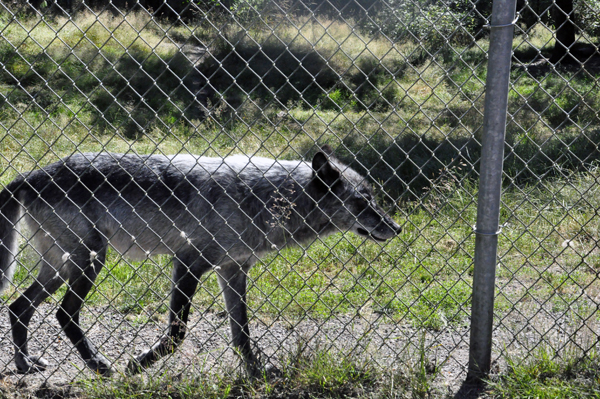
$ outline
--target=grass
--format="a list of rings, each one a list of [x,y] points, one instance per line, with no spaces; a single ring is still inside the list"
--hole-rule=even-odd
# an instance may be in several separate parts
[[[476,217],[475,186],[451,176],[449,181],[439,181],[421,202],[397,215],[397,220],[405,226],[399,237],[383,245],[367,242],[350,234],[333,236],[304,248],[290,248],[267,256],[253,268],[250,275],[249,304],[255,315],[278,315],[283,308],[288,318],[325,317],[358,311],[384,315],[396,321],[408,322],[417,327],[439,329],[448,324],[467,323],[470,301],[474,239],[472,228]],[[593,306],[587,296],[580,296],[582,286],[592,298],[600,292],[596,274],[600,259],[594,243],[599,230],[594,222],[600,198],[596,182],[599,176],[595,170],[546,181],[543,186],[522,187],[506,190],[501,217],[504,226],[499,245],[500,265],[497,276],[499,285],[511,289],[499,291],[498,307],[502,312],[523,311],[535,301],[547,304],[557,313],[575,307],[582,311]],[[108,302],[121,311],[154,315],[164,313],[163,303],[169,292],[170,261],[168,257],[160,257],[142,262],[130,262],[111,251],[106,267],[99,276],[97,286],[87,299],[91,305],[99,305]],[[204,278],[195,300],[195,308],[201,310],[211,307],[216,311],[222,311],[221,305],[213,305],[221,293],[215,277],[210,274]],[[25,248],[24,266],[15,277],[16,286],[24,287],[30,278],[35,257]]]
[[[279,397],[298,398],[331,398],[354,397],[385,398],[427,398],[440,393],[434,386],[433,382],[438,370],[427,358],[424,345],[413,348],[405,354],[403,369],[384,370],[374,367],[373,363],[356,353],[341,352],[318,344],[310,345],[308,341],[300,340],[295,347],[288,351],[281,367],[280,375],[252,381],[243,378],[231,371],[218,375],[209,372],[197,374],[191,378],[189,374],[176,376],[166,373],[149,378],[142,377],[118,376],[109,384],[100,379],[87,379],[79,381],[72,389],[71,393],[83,398],[110,398],[134,396],[140,398],[182,398],[191,397],[214,398],[275,398]]]
[[[600,377],[598,373],[599,360],[597,352],[593,350],[587,353],[583,353],[579,350],[573,350],[565,357],[561,357],[550,348],[544,347],[537,350],[526,364],[509,359],[510,371],[498,380],[490,384],[491,394],[503,398],[523,398],[523,397],[544,399],[581,398],[600,398]]]
[[[5,39],[0,47],[2,65],[0,91],[4,99],[0,129],[7,135],[0,145],[8,154],[25,151],[18,160],[4,159],[3,167],[26,161],[21,170],[52,161],[65,153],[61,148],[79,148],[85,152],[102,147],[112,151],[177,151],[184,146],[190,152],[222,155],[242,151],[295,159],[310,150],[316,141],[332,143],[346,160],[379,181],[393,198],[415,200],[443,168],[460,159],[476,168],[483,111],[486,39],[436,53],[436,58],[426,56],[425,47],[408,41],[393,43],[384,38],[365,36],[360,30],[339,21],[302,17],[290,23],[280,19],[271,29],[253,24],[244,35],[234,24],[212,25],[203,20],[195,24],[173,26],[141,12],[128,14],[125,19],[103,14],[80,13],[72,19],[14,19],[3,13],[0,24]],[[544,173],[556,158],[567,164],[589,163],[599,158],[595,149],[598,97],[590,75],[577,71],[550,71],[536,77],[521,69],[514,69],[512,78],[511,123],[508,128],[507,173],[520,182]],[[528,52],[549,46],[548,29],[536,27],[526,41],[518,37],[514,49],[526,59]],[[178,48],[185,44],[196,44],[210,49],[196,70]],[[187,88],[195,78],[211,96],[205,112]],[[562,152],[567,142],[572,158]],[[304,84],[315,76],[314,84]]]
[[[263,258],[251,272],[248,299],[254,318],[265,319],[283,314],[292,321],[307,317],[322,320],[342,315],[377,317],[434,333],[468,324],[473,266],[476,184],[481,134],[487,38],[439,52],[430,58],[423,47],[410,41],[393,43],[382,37],[368,35],[346,23],[333,20],[300,17],[292,23],[282,20],[268,28],[255,25],[243,35],[235,24],[212,24],[202,21],[174,26],[139,12],[122,17],[81,13],[72,19],[0,16],[0,155],[0,183],[7,184],[16,174],[76,152],[100,151],[173,154],[180,152],[223,156],[240,152],[287,159],[305,157],[317,144],[332,143],[340,157],[367,176],[404,230],[399,237],[382,245],[339,234],[304,248],[287,249]],[[575,332],[582,323],[597,323],[596,299],[600,293],[597,210],[600,206],[598,154],[600,93],[595,88],[597,72],[559,68],[533,72],[518,68],[512,69],[500,240],[496,314],[502,326],[510,327],[514,319],[543,313],[569,316],[568,324]],[[354,357],[348,359],[325,348],[312,349],[290,361],[285,388],[296,392],[306,389],[333,397],[348,393],[348,384],[392,396],[392,384],[408,385],[423,398],[430,392],[432,376],[422,356],[416,356],[411,376],[385,375]],[[112,251],[88,301],[90,306],[112,306],[138,323],[165,319],[171,260],[164,257],[131,263]],[[212,375],[182,382],[167,374],[156,381],[118,379],[114,393],[97,384],[90,387],[98,398],[159,391],[175,397],[195,392],[207,397],[226,397],[233,393],[270,396],[279,387],[248,385],[233,378],[214,379]],[[514,41],[515,56],[524,63],[552,48],[550,30],[541,25]],[[207,274],[194,300],[193,311],[223,311],[216,277]],[[24,246],[13,288],[2,297],[9,302],[30,283],[37,260],[30,247]],[[198,44],[210,49],[195,70],[179,49],[182,44]],[[211,95],[204,111],[187,88],[198,78]],[[541,335],[554,327],[542,319]],[[434,350],[424,346],[421,353]]]

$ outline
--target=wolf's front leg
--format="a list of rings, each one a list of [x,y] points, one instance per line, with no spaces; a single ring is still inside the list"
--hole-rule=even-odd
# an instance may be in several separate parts
[[[173,261],[174,265],[173,278],[173,286],[170,304],[169,321],[169,331],[168,335],[163,337],[151,348],[135,358],[130,360],[127,367],[127,373],[131,374],[135,374],[150,366],[164,356],[174,352],[184,339],[186,331],[186,326],[189,316],[191,301],[201,276],[210,266],[205,262],[199,262],[197,258],[194,263],[184,263],[181,257],[176,257]]]
[[[242,356],[245,364],[248,375],[253,378],[261,378],[265,371],[262,365],[255,355],[252,350],[252,344],[249,331],[246,300],[247,272],[250,266],[242,267],[236,264],[230,264],[217,271],[219,282],[223,291],[224,298],[229,317],[233,344]]]

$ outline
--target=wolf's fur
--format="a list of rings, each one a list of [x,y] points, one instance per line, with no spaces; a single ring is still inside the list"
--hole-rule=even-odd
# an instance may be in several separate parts
[[[42,358],[30,355],[27,348],[27,326],[37,305],[68,280],[69,286],[57,315],[61,326],[90,368],[104,374],[110,373],[110,365],[87,338],[79,326],[79,309],[104,263],[108,244],[127,257],[142,258],[156,254],[172,254],[174,265],[168,336],[131,362],[128,367],[129,372],[137,372],[175,349],[183,340],[191,302],[201,275],[211,269],[216,269],[230,317],[233,342],[243,356],[250,373],[259,373],[259,365],[251,349],[245,300],[247,272],[254,262],[268,251],[297,243],[305,243],[338,231],[349,231],[381,242],[396,235],[401,228],[379,208],[372,197],[371,189],[361,176],[335,159],[328,148],[316,154],[311,163],[236,156],[224,159],[188,156],[144,156],[103,153],[75,155],[15,179],[0,194],[0,274],[2,290],[8,285],[14,269],[19,220],[23,219],[33,233],[33,242],[42,258],[38,278],[24,293],[9,306],[18,372],[32,372],[44,369],[48,365]]]

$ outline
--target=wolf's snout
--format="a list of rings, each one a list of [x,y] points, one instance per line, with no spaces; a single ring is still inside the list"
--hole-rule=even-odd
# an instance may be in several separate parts
[[[393,231],[395,235],[397,235],[401,233],[402,229],[402,227],[398,224],[388,217],[387,219],[382,222],[384,228],[386,227]]]

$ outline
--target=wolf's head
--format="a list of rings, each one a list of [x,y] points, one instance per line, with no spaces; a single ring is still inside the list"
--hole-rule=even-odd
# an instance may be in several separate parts
[[[313,157],[312,166],[314,173],[313,181],[320,195],[316,199],[318,203],[318,209],[325,214],[335,229],[342,231],[351,231],[358,235],[368,238],[375,241],[383,242],[395,236],[401,232],[401,227],[388,216],[375,201],[371,187],[362,176],[336,159],[330,147],[326,146]]]

